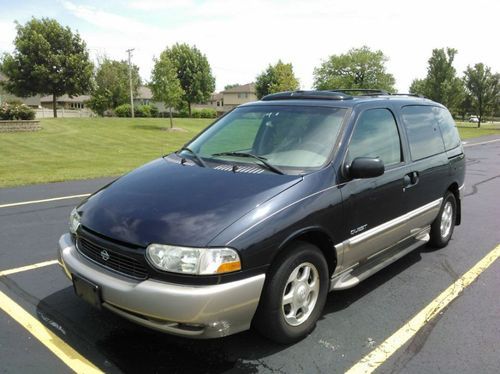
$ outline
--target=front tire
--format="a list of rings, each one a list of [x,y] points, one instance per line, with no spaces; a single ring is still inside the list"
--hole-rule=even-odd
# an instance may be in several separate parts
[[[328,265],[321,251],[315,246],[309,243],[297,241],[284,254],[276,259],[271,267],[254,320],[254,325],[259,332],[271,340],[284,344],[291,344],[306,337],[314,328],[324,308],[329,288]]]
[[[456,198],[453,193],[449,192],[444,196],[442,205],[438,216],[432,224],[430,234],[430,246],[436,248],[441,248],[446,247],[451,238],[454,230],[456,220],[457,208]]]

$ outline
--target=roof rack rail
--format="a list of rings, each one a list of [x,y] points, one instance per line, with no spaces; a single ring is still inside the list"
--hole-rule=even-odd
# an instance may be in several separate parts
[[[335,90],[330,90],[330,92],[339,92],[344,93],[359,92],[365,95],[371,96],[374,95],[390,95],[390,93],[384,90],[378,89],[333,89]]]
[[[342,92],[335,92],[324,90],[309,90],[305,91],[299,90],[297,91],[288,91],[271,94],[262,97],[261,101],[287,100],[300,100],[304,99],[317,100],[349,100],[353,97]]]
[[[393,93],[389,95],[396,96],[406,96],[422,98],[426,98],[425,96],[420,94],[404,93]]]

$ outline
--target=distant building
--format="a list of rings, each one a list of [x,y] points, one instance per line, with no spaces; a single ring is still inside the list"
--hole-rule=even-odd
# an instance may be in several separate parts
[[[134,95],[134,104],[137,105],[143,105],[152,104],[153,95],[151,90],[149,87],[145,86],[140,86],[136,95]]]
[[[207,103],[209,105],[215,107],[223,107],[224,105],[223,94],[221,93],[213,93]]]
[[[39,108],[41,104],[40,101],[40,95],[33,96],[29,97],[20,97],[13,95],[9,93],[0,85],[0,105],[5,102],[19,101],[33,108]],[[7,77],[0,72],[0,83],[7,80]]]
[[[197,104],[193,104],[192,108],[196,109],[211,108],[216,110],[219,116],[220,115],[228,111],[241,104],[258,100],[256,95],[255,84],[253,83],[247,83],[249,84],[240,85],[230,88],[219,93],[213,93],[206,103]]]
[[[256,101],[257,99],[255,85],[255,83],[250,83],[241,85],[230,88],[221,92],[223,96],[223,106],[233,107],[249,102]]]
[[[164,104],[165,103],[155,101],[153,100],[153,96],[152,92],[150,88],[146,86],[140,86],[137,93],[134,97],[134,104],[135,106],[142,105],[147,105],[149,104],[154,106],[157,107],[160,113],[166,112],[168,111]]]
[[[86,108],[86,104],[90,99],[90,95],[80,95],[71,97],[66,94],[56,98],[56,104],[57,108],[72,109],[82,109]],[[41,97],[40,101],[42,107],[50,109],[54,108],[53,107],[53,98],[52,94],[47,96]]]

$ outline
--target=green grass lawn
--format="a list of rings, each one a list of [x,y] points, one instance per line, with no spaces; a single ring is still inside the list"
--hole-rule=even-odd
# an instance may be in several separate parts
[[[113,118],[60,118],[41,120],[42,130],[30,133],[0,133],[0,187],[70,180],[119,175],[160,156],[177,149],[213,121],[205,119],[174,119],[174,125],[187,131],[165,131],[169,126],[169,119],[149,119],[141,118],[135,119]]]
[[[205,119],[175,119],[174,125],[187,131],[165,131],[169,126],[169,119],[157,119],[91,118],[61,118],[57,119],[42,119],[42,131],[30,133],[0,133],[0,187],[2,187],[119,175],[160,156],[177,149],[213,121]],[[473,128],[474,124],[458,122],[458,127],[462,139],[494,134],[500,134],[500,125],[485,124],[479,129]]]
[[[457,122],[457,126],[462,140],[473,138],[481,136],[500,134],[500,125],[498,124],[483,123],[480,128],[477,128],[477,124],[466,122]]]

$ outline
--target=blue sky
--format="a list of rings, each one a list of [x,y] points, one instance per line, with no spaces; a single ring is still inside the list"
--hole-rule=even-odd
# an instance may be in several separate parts
[[[72,0],[12,1],[0,0],[0,53],[13,51],[12,41],[15,36],[14,20],[24,23],[32,17],[51,17],[79,32],[86,42],[93,59],[103,55],[117,59],[125,59],[127,48],[135,48],[133,59],[145,80],[149,79],[154,56],[158,56],[165,47],[176,42],[194,44],[207,55],[220,90],[228,83],[249,83],[270,64],[281,58],[284,62],[291,62],[303,88],[311,88],[314,68],[330,55],[343,53],[351,48],[366,45],[373,49],[380,49],[389,57],[388,70],[395,76],[397,89],[405,92],[414,78],[425,76],[427,61],[433,48],[449,46],[459,50],[455,65],[460,74],[468,64],[483,62],[500,72],[500,50],[498,46],[498,32],[497,18],[500,13],[500,2],[487,0],[466,1],[432,0],[407,1],[397,0],[342,0],[254,0],[250,1],[228,0],[169,0],[80,1]]]

